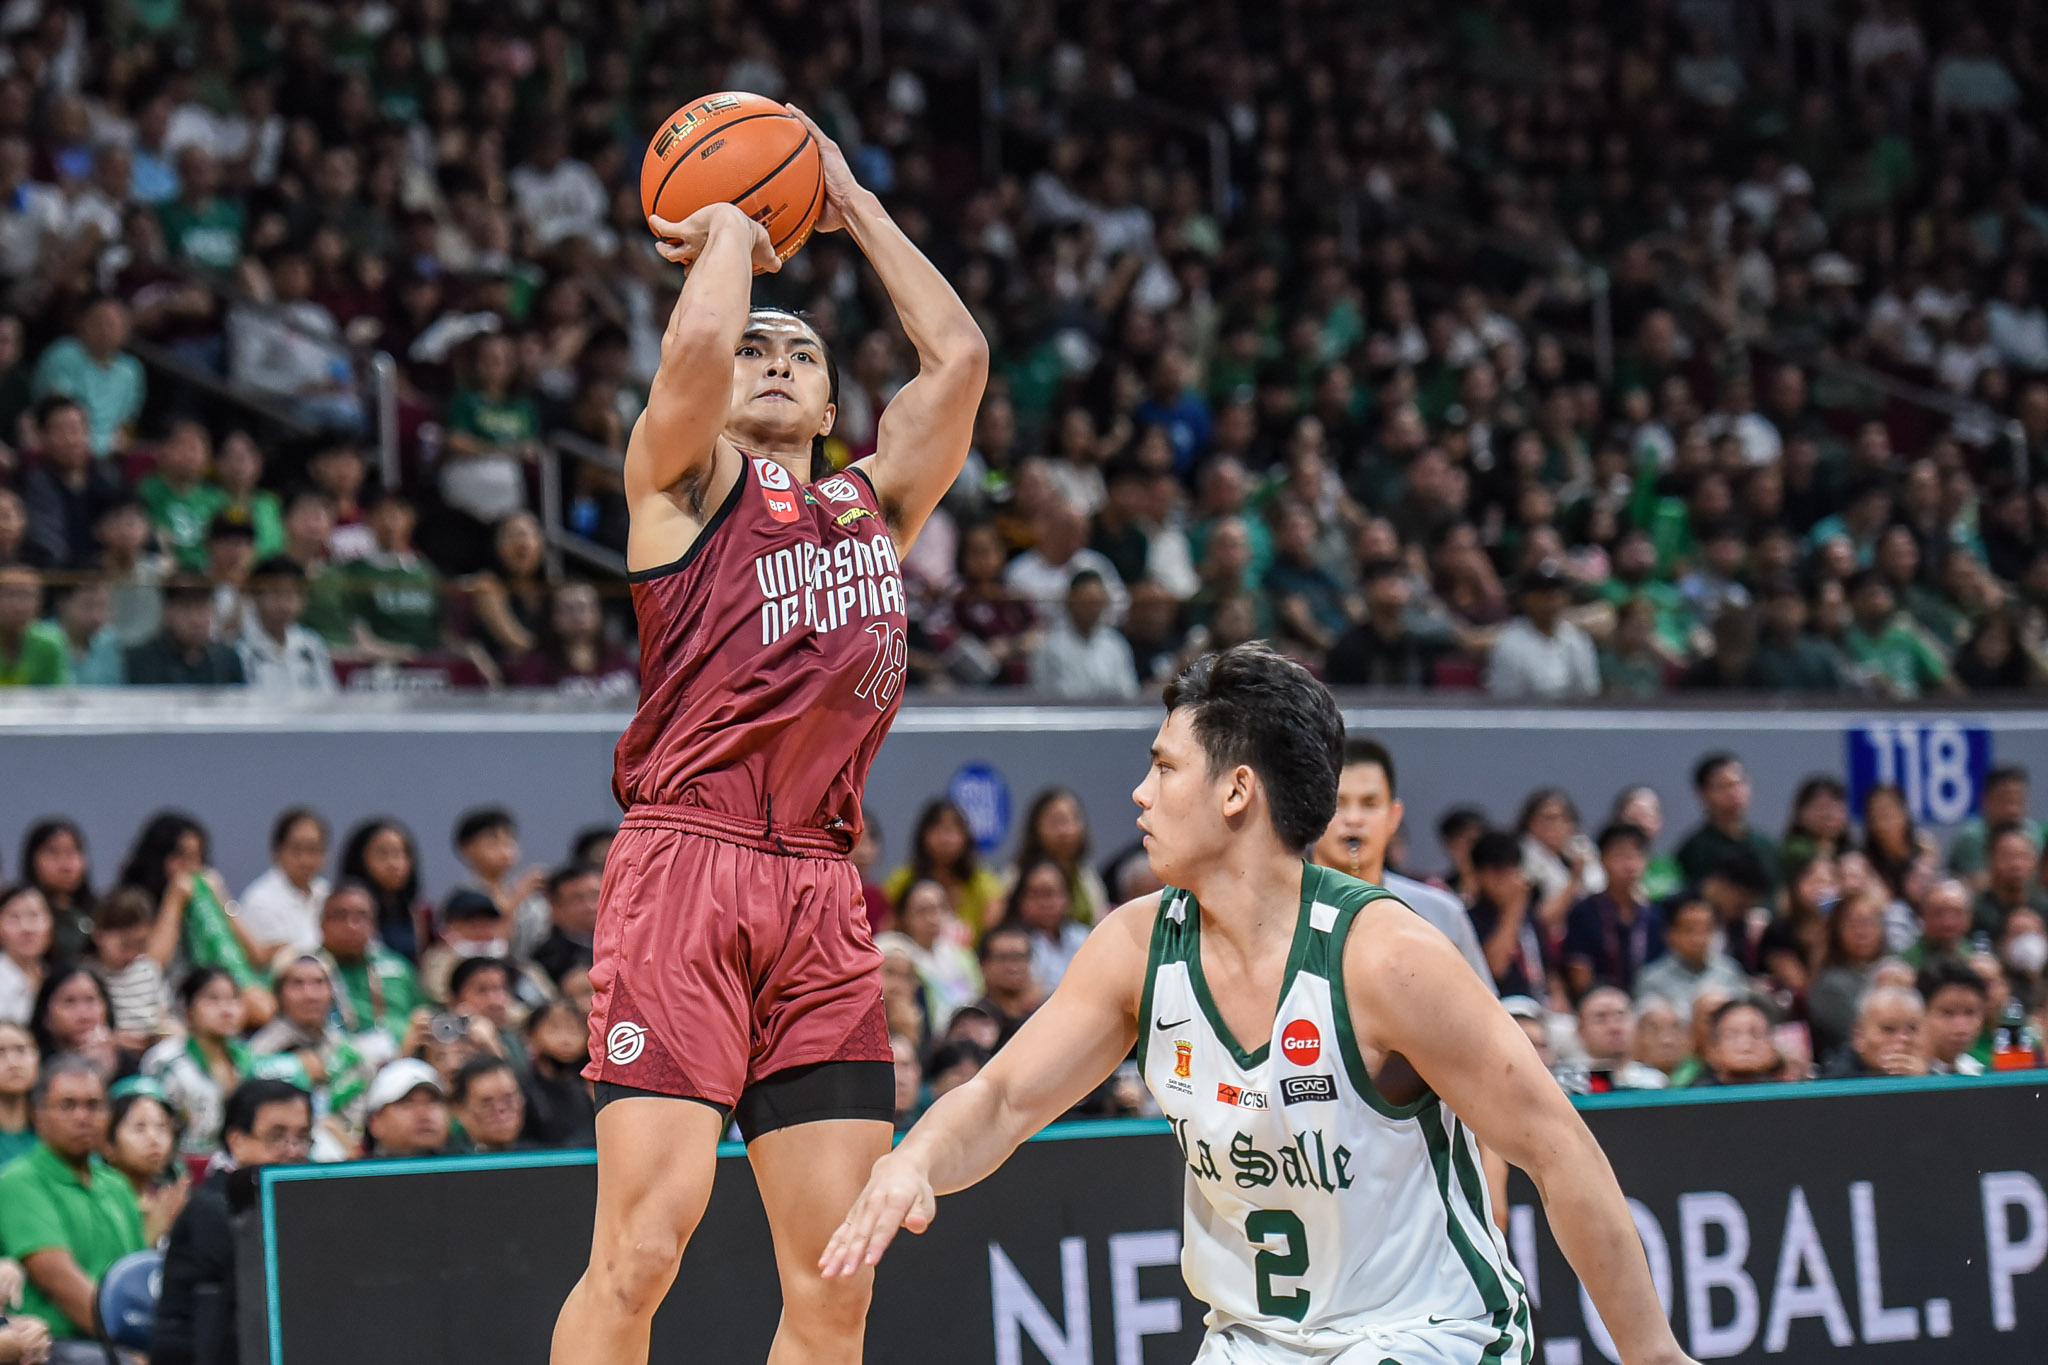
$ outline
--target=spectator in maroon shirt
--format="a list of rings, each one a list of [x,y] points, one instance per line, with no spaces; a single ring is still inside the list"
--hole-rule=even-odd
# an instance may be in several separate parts
[[[540,647],[513,663],[506,671],[507,681],[516,686],[629,693],[638,691],[638,666],[623,649],[605,639],[604,621],[596,589],[586,582],[564,583],[555,590]]]

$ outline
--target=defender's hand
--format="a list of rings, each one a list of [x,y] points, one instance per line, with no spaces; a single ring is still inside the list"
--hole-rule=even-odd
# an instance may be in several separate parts
[[[928,1228],[935,1214],[935,1196],[925,1173],[893,1153],[876,1161],[869,1182],[832,1238],[819,1261],[822,1277],[851,1276],[877,1264],[900,1227],[920,1234]]]

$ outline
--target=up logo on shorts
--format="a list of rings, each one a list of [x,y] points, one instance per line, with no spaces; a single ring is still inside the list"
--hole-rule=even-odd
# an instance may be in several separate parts
[[[607,1036],[606,1045],[607,1059],[615,1065],[626,1066],[638,1059],[644,1051],[648,1031],[640,1024],[622,1021],[611,1028]]]

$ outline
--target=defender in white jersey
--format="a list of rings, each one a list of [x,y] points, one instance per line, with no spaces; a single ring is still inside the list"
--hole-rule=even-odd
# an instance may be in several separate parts
[[[1024,1139],[1092,1091],[1136,1046],[1144,1076],[1171,1120],[1185,1156],[1184,1275],[1210,1309],[1200,1365],[1527,1365],[1532,1352],[1526,1296],[1493,1224],[1475,1138],[1529,1172],[1544,1200],[1552,1229],[1628,1365],[1689,1365],[1665,1321],[1626,1203],[1600,1150],[1521,1032],[1446,938],[1382,889],[1303,861],[1334,812],[1344,727],[1331,696],[1299,666],[1256,644],[1199,659],[1170,686],[1149,774],[1134,794],[1154,871],[1169,889],[1120,907],[1089,937],[1051,998],[976,1078],[940,1099],[874,1172],[819,1262],[825,1277],[856,1274],[877,1262],[900,1226],[921,1233],[935,1214],[935,1198],[982,1180]]]

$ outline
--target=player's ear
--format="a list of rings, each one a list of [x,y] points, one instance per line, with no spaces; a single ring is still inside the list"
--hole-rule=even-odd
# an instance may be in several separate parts
[[[1250,807],[1257,783],[1256,775],[1249,766],[1240,764],[1232,771],[1225,791],[1223,808],[1226,818],[1233,818],[1241,814]]]
[[[1390,837],[1399,830],[1405,813],[1405,806],[1399,798],[1395,798],[1390,801],[1390,813],[1391,819],[1389,829]]]
[[[815,434],[821,437],[830,435],[836,422],[836,404],[828,403],[824,413],[820,428]]]

